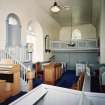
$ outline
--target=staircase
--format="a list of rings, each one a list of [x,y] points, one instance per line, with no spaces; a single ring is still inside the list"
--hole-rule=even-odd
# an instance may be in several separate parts
[[[20,47],[16,46],[18,47],[9,47],[5,49],[7,53],[8,52],[11,56],[12,54],[12,57],[15,57],[18,61],[22,62],[31,61],[32,59],[32,55],[29,53],[28,52],[26,48],[24,47]]]
[[[0,50],[0,64],[19,64],[20,66],[20,79],[21,87],[21,91],[26,91],[27,93],[28,89],[28,83],[26,79],[26,73],[29,68],[24,65],[24,62],[29,61],[31,61],[32,60],[30,55],[28,55],[26,49],[25,48],[21,48],[17,47],[15,48],[7,48],[4,50]]]

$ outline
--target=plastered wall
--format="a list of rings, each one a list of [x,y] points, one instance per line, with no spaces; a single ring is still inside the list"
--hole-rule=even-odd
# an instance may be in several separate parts
[[[72,28],[72,32],[76,29],[78,29],[81,33],[82,39],[96,39],[96,28],[91,24],[85,24],[83,25],[73,26]],[[68,41],[72,38],[71,33],[71,27],[62,27],[59,33],[59,40]]]
[[[58,23],[56,23],[56,21],[44,11],[42,11],[44,10],[40,8],[42,7],[39,7],[35,1],[36,0],[0,0],[0,47],[1,49],[5,48],[6,42],[6,19],[8,15],[8,14],[13,13],[14,13],[19,17],[21,24],[21,40],[22,46],[24,46],[26,42],[27,30],[27,25],[30,20],[34,21],[33,22],[37,21],[41,26],[43,31],[42,35],[43,39],[41,46],[42,47],[43,45],[43,59],[44,61],[44,58],[48,59],[47,57],[44,57],[45,55],[46,56],[46,53],[44,51],[44,38],[46,34],[49,34],[50,38],[54,40],[58,38],[58,35],[60,27]],[[37,46],[40,47],[40,46],[41,45]]]

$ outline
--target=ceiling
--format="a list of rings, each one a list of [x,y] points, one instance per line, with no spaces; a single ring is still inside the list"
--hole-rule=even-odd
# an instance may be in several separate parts
[[[37,0],[37,1],[42,8],[49,13],[49,15],[53,17],[61,26],[71,26],[71,24],[74,25],[87,24],[92,23],[92,0],[56,0],[57,1],[58,5],[59,5],[63,8],[62,9],[59,13],[53,13],[50,11],[50,7],[54,4],[53,3],[55,0],[44,0],[44,2],[41,1],[43,0]],[[69,8],[66,8],[67,7]]]

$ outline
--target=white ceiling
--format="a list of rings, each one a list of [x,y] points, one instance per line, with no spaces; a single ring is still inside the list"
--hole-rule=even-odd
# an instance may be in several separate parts
[[[57,1],[57,2],[62,8],[62,10],[58,13],[53,13],[50,11],[50,7],[54,4],[53,3],[55,0],[42,0],[44,1],[40,0],[37,0],[37,1],[41,7],[42,8],[50,14],[61,26],[66,26],[71,25],[71,22],[72,24],[72,25],[85,24],[92,23],[92,0],[56,0]],[[68,7],[70,8],[69,10],[65,8],[62,7]],[[72,15],[72,19],[71,18]],[[72,20],[72,22],[70,21]]]

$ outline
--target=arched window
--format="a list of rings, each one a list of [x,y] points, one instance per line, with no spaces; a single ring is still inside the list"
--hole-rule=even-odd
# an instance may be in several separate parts
[[[18,16],[13,13],[12,13],[8,15],[6,24],[7,28],[6,26],[7,30],[6,28],[7,32],[6,33],[7,35],[6,40],[7,38],[6,43],[7,41],[6,45],[7,47],[20,46],[21,44],[21,26],[20,21],[18,17]]]
[[[34,26],[33,28],[33,22],[31,21],[30,20],[27,26],[27,34],[26,43],[31,43],[29,44],[33,43],[34,45],[35,41],[35,37],[37,37],[33,34],[35,34],[33,30]]]
[[[34,21],[29,21],[28,25],[27,26],[27,34],[26,43],[29,45],[33,45],[32,48],[33,46],[33,51],[32,54],[33,52],[32,57],[32,61],[33,63],[43,61],[43,33],[42,28],[38,22],[37,21],[33,22]]]
[[[8,22],[8,24],[15,25],[19,24],[18,23],[18,22],[14,16],[10,16]]]
[[[79,29],[75,29],[72,34],[72,40],[78,40],[82,38],[82,37],[81,33]]]

